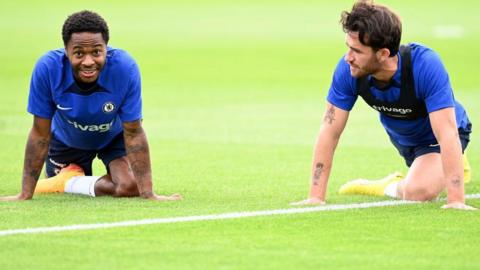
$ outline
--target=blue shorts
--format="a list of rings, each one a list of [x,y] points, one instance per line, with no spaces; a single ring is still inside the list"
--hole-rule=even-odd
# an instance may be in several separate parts
[[[57,174],[63,168],[69,165],[70,163],[74,163],[80,166],[84,171],[86,175],[92,175],[92,163],[95,157],[101,159],[107,169],[107,173],[109,173],[109,163],[114,160],[127,155],[126,154],[123,132],[119,133],[107,146],[99,150],[85,150],[73,148],[68,146],[53,136],[50,142],[47,159],[46,160],[46,173],[47,177],[51,177]]]
[[[392,140],[391,141],[397,149],[399,153],[405,160],[407,166],[410,167],[413,162],[417,157],[430,153],[440,153],[440,147],[438,143],[426,145],[415,146],[409,147],[411,146],[404,146],[397,143]],[[459,129],[459,136],[462,148],[462,154],[467,146],[470,140],[471,126],[472,125],[468,125],[468,130]]]

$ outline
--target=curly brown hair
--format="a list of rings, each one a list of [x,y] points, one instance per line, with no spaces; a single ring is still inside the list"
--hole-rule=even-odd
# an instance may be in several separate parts
[[[356,2],[350,12],[346,11],[342,12],[340,22],[345,33],[352,32],[358,32],[359,36],[359,41],[364,45],[372,47],[375,51],[386,47],[390,52],[390,56],[395,56],[399,49],[402,31],[402,25],[399,16],[386,6],[376,4],[368,0],[361,0]]]

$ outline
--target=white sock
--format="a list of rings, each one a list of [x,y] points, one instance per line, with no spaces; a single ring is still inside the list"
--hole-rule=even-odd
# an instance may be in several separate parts
[[[93,197],[95,197],[95,183],[101,178],[98,176],[76,176],[67,181],[65,185],[65,193],[70,193],[87,195]]]
[[[397,193],[398,183],[400,182],[396,182],[389,184],[384,190],[384,195],[394,198],[398,198]]]

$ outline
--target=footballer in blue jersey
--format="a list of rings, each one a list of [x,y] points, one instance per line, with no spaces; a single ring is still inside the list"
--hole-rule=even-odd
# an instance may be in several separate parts
[[[371,1],[357,1],[351,11],[343,11],[341,21],[346,37],[347,52],[337,65],[327,97],[327,107],[321,129],[315,146],[309,198],[292,204],[297,205],[324,204],[329,176],[332,165],[334,152],[347,121],[349,113],[359,96],[380,115],[380,121],[397,150],[404,158],[409,170],[405,178],[401,173],[393,173],[382,179],[375,181],[360,179],[348,182],[341,187],[339,194],[358,194],[394,197],[407,200],[426,201],[435,199],[443,190],[447,189],[447,203],[442,207],[468,210],[476,209],[465,204],[464,193],[464,179],[468,165],[462,155],[469,141],[471,130],[471,124],[463,107],[454,97],[448,74],[438,55],[432,50],[422,45],[415,43],[400,46],[402,28],[399,17],[388,7],[376,4]]]
[[[64,48],[48,52],[37,61],[32,76],[27,110],[34,116],[34,122],[27,141],[21,193],[15,196],[3,197],[0,200],[20,200],[29,199],[36,193],[66,192],[96,196],[108,195],[118,197],[127,197],[138,196],[155,200],[181,200],[181,195],[161,196],[153,193],[151,166],[147,139],[142,124],[141,82],[139,69],[134,59],[125,51],[107,46],[109,38],[109,31],[106,22],[96,12],[82,11],[70,15],[64,23],[62,31]],[[103,177],[92,176],[92,160],[97,157],[102,160],[108,172]],[[37,180],[45,162],[47,179]]]

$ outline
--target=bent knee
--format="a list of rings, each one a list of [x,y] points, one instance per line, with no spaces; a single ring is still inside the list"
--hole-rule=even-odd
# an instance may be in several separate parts
[[[409,187],[407,186],[404,192],[404,199],[408,200],[417,201],[429,201],[434,200],[437,198],[441,191],[434,190],[426,187]]]
[[[116,187],[114,196],[119,197],[130,197],[139,196],[138,188],[135,182],[133,181],[121,181]]]

